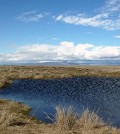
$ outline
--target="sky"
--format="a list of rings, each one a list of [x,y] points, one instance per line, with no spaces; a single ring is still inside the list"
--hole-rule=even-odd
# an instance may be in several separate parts
[[[40,63],[38,62],[58,60],[56,61],[67,60],[103,60],[120,60],[120,0],[0,0],[0,63],[7,62],[15,62],[17,63],[22,62],[26,63],[31,62]]]

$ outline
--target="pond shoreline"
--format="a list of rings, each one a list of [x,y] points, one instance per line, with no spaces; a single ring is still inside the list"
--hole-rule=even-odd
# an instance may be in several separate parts
[[[52,134],[66,134],[71,133],[82,134],[86,133],[87,134],[91,133],[92,134],[120,134],[120,129],[119,129],[109,126],[102,124],[101,125],[97,127],[92,124],[88,124],[91,126],[80,126],[80,128],[77,127],[77,126],[73,129],[63,128],[65,129],[60,128],[59,124],[53,123],[55,124],[46,124],[40,121],[39,121],[33,117],[28,116],[29,110],[30,112],[30,107],[27,106],[22,103],[5,100],[0,100],[0,112],[2,116],[3,111],[4,112],[6,112],[6,113],[5,117],[2,117],[3,118],[5,118],[6,123],[2,122],[3,123],[2,125],[0,121],[0,131],[4,134],[12,134],[10,133],[18,134],[22,133],[27,134],[31,133],[32,134],[39,134],[37,133],[45,134],[43,133]],[[5,110],[6,108],[6,111]],[[1,118],[1,116],[0,117]]]
[[[12,83],[13,80],[20,79],[48,79],[65,78],[71,78],[84,76],[87,77],[111,77],[120,78],[120,66],[72,66],[68,67],[60,66],[61,67],[52,66],[54,67],[50,66],[0,66],[0,88],[2,88]]]

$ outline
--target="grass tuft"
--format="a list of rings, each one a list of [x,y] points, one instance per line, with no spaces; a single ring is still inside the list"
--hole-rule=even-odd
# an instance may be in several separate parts
[[[101,118],[93,111],[91,111],[88,109],[85,110],[79,118],[78,116],[74,111],[71,106],[67,108],[64,108],[60,106],[59,106],[57,107],[56,108],[56,114],[55,118],[56,122],[55,123],[59,129],[60,130],[67,130],[65,131],[71,130],[76,128],[78,129],[85,128],[83,129],[88,129],[99,128],[105,126],[105,124],[102,119],[103,118]]]
[[[75,112],[74,111],[71,106],[67,108],[64,108],[60,106],[56,107],[56,114],[55,118],[57,127],[61,130],[71,130],[74,126],[76,122],[77,117]]]
[[[81,126],[79,127],[88,128],[86,129],[91,128],[98,128],[102,126],[105,126],[105,124],[102,119],[103,118],[101,118],[93,111],[88,110],[90,109],[86,109],[82,114],[79,120],[78,119],[78,124]]]

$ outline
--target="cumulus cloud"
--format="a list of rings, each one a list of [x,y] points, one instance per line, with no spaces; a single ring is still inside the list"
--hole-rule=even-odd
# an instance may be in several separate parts
[[[36,44],[25,46],[19,47],[15,53],[7,54],[0,54],[0,62],[33,62],[38,63],[42,61],[63,60],[100,60],[105,60],[109,59],[116,60],[120,59],[120,47],[118,46],[98,46],[91,44],[74,44],[73,42],[69,42],[65,41],[63,43],[62,41],[59,45],[41,44]]]
[[[32,11],[23,13],[19,16],[16,18],[19,19],[20,21],[27,22],[35,22],[39,21],[43,18],[49,14],[47,13],[39,13],[39,12],[35,10],[36,11]]]
[[[55,17],[54,17],[56,21],[59,21],[64,22],[68,24],[71,24],[85,26],[89,26],[101,28],[107,30],[119,30],[120,28],[120,0],[107,0],[105,6],[100,9],[98,10],[100,10],[98,14],[91,16],[87,14],[83,13],[78,14],[74,15],[68,14],[61,14]]]

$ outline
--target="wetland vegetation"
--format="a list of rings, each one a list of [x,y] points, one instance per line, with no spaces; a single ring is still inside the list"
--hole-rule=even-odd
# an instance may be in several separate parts
[[[29,111],[30,111],[30,107],[26,106],[21,103],[8,101],[4,100],[0,100],[0,129],[2,133],[3,134],[37,134],[41,133],[52,134],[73,134],[71,133],[78,134],[119,134],[120,130],[111,126],[106,124],[94,111],[91,111],[87,109],[79,116],[78,115],[71,107],[66,108],[58,106],[55,107],[56,111],[55,118],[55,122],[52,124],[46,124],[40,121],[39,121],[33,117],[28,115]],[[94,66],[63,67],[59,67],[35,66],[0,66],[0,85],[1,89],[12,83],[14,80],[19,79],[39,79],[43,80],[61,78],[75,78],[83,76],[88,77],[106,77],[106,78],[110,77],[119,78],[120,76],[120,67],[118,66],[109,67],[101,66],[100,67]]]
[[[39,66],[0,66],[0,86],[1,88],[8,84],[9,84],[13,81],[11,80],[20,79],[48,79],[63,78],[67,78],[83,76],[88,76],[95,77],[93,76],[104,77],[120,77],[120,66],[79,66],[61,67]]]

